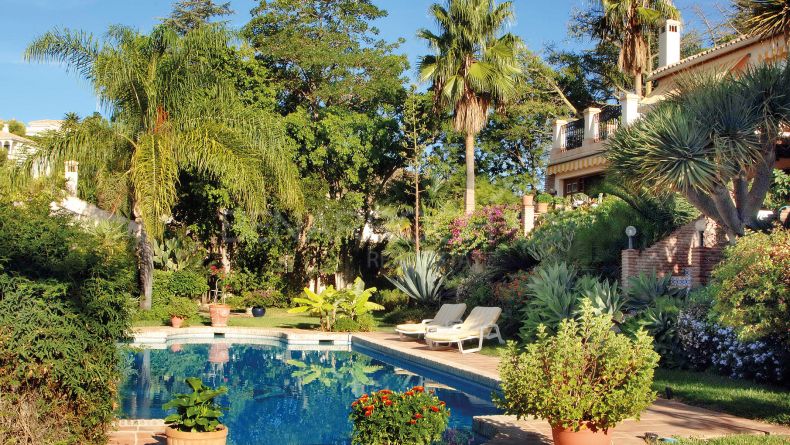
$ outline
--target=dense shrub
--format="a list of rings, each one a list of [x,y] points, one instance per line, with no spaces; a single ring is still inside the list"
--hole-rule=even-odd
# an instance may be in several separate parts
[[[398,289],[385,289],[378,292],[375,298],[376,302],[384,307],[388,312],[407,307],[410,300],[408,295]]]
[[[786,350],[790,350],[790,287],[790,231],[777,227],[772,233],[751,233],[739,239],[736,244],[725,250],[725,259],[713,272],[713,292],[716,303],[714,308],[721,323],[734,328],[746,339],[757,339],[768,337],[783,343]]]
[[[188,270],[180,270],[171,273],[168,280],[165,285],[171,294],[176,297],[199,298],[208,292],[209,288],[206,277],[196,271]]]
[[[456,299],[460,302],[466,303],[468,308],[479,306],[486,306],[491,300],[493,293],[493,288],[489,276],[484,273],[472,273],[464,280],[459,284],[456,290]]]
[[[528,290],[527,285],[531,273],[522,271],[508,275],[501,281],[495,283],[493,287],[493,293],[492,297],[484,306],[492,306],[499,307],[503,310],[498,323],[503,336],[509,337],[518,333],[521,326],[522,316],[521,309],[526,306],[528,299]]]
[[[46,419],[46,424],[59,429],[45,433],[45,439],[26,429],[0,433],[4,443],[104,443],[106,429],[113,417],[113,407],[120,376],[116,341],[121,340],[129,325],[129,308],[136,285],[131,242],[123,232],[110,234],[111,230],[84,230],[66,215],[51,213],[47,200],[29,200],[22,206],[0,204],[0,305],[0,403],[0,426],[16,422],[17,414],[24,412],[27,419]]]
[[[368,332],[372,331],[375,323],[371,314],[367,313],[354,319],[347,317],[339,318],[332,327],[332,332]]]
[[[583,303],[579,321],[573,318],[565,319],[558,328],[556,335],[550,336],[544,327],[538,328],[537,341],[527,346],[522,353],[512,341],[500,364],[503,397],[497,400],[499,406],[508,413],[519,417],[532,416],[547,419],[553,427],[571,428],[577,431],[588,426],[605,431],[625,419],[636,417],[654,401],[656,395],[651,389],[654,370],[658,363],[658,354],[652,349],[650,337],[643,331],[638,332],[634,339],[614,332],[611,317],[597,314],[589,302]]]
[[[382,390],[370,395],[364,394],[352,403],[350,418],[353,424],[352,445],[393,445],[400,444],[429,445],[441,439],[447,427],[450,413],[445,404],[432,393],[427,393],[423,386],[417,386],[403,393],[398,393],[387,390]]]
[[[283,308],[287,308],[289,304],[287,298],[279,291],[271,289],[272,290],[263,290],[247,291],[242,294],[244,307]]]

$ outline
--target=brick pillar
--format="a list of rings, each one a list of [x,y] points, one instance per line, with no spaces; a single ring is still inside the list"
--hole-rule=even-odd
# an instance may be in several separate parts
[[[638,274],[639,269],[638,264],[640,253],[637,249],[627,249],[621,251],[621,284],[624,290],[626,289],[629,278]]]
[[[522,198],[522,209],[521,213],[522,225],[522,235],[526,237],[533,230],[535,226],[535,208],[533,202],[533,195],[523,195]]]
[[[708,284],[710,280],[712,272],[722,259],[723,253],[722,248],[698,247],[691,248],[691,261],[692,287],[702,286]]]

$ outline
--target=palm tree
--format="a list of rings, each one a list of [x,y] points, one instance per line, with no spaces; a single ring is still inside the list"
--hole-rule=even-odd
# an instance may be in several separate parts
[[[617,44],[620,50],[618,64],[621,70],[634,78],[635,93],[642,97],[642,78],[644,73],[650,70],[650,61],[651,57],[648,36],[659,28],[666,19],[679,19],[679,12],[674,6],[671,0],[600,0],[600,9],[599,16],[592,26],[594,34],[603,41]]]
[[[746,21],[747,27],[753,35],[759,35],[763,37],[770,37],[776,35],[783,34],[787,37],[790,36],[790,0],[751,0],[739,3],[738,7],[748,14],[749,18]]]
[[[262,214],[268,193],[276,193],[286,205],[297,210],[301,204],[301,195],[284,137],[266,118],[241,106],[229,77],[212,69],[208,62],[218,55],[227,55],[230,38],[227,31],[218,26],[203,26],[182,36],[166,26],[159,26],[146,36],[126,27],[114,26],[102,41],[83,31],[53,30],[36,39],[26,50],[26,60],[59,62],[91,83],[96,94],[111,116],[110,121],[95,116],[38,140],[39,150],[27,163],[46,162],[55,168],[63,166],[65,160],[76,160],[101,177],[110,178],[119,200],[128,202],[130,218],[137,223],[139,271],[143,294],[140,308],[151,309],[153,258],[151,238],[161,238],[167,220],[176,201],[179,172],[187,170],[219,181],[252,217]]]
[[[432,5],[430,12],[438,22],[440,33],[436,34],[428,30],[419,31],[418,36],[428,41],[434,53],[423,57],[419,64],[421,81],[431,80],[438,110],[453,109],[453,128],[465,136],[466,187],[465,198],[465,212],[470,215],[475,209],[475,183],[474,154],[475,136],[485,127],[491,108],[500,108],[514,95],[516,78],[521,73],[515,56],[522,42],[510,33],[498,36],[507,22],[513,18],[512,2],[508,1],[496,6],[494,0],[449,0],[446,7],[436,4]]]
[[[790,67],[786,62],[751,69],[739,78],[729,76],[724,78],[702,77],[682,81],[677,95],[659,104],[640,120],[618,131],[607,142],[607,156],[612,171],[620,178],[636,186],[645,186],[657,191],[677,191],[706,216],[710,217],[726,230],[731,239],[744,234],[746,228],[760,228],[757,214],[772,183],[777,144],[790,120]]]

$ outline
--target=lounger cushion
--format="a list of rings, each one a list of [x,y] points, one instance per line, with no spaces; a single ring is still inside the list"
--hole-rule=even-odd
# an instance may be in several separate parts
[[[426,334],[426,339],[439,342],[449,342],[467,338],[478,338],[482,327],[492,325],[496,323],[501,313],[501,309],[497,307],[475,307],[460,326],[452,329],[448,328],[444,329],[440,328]],[[490,332],[488,329],[482,334],[486,335]]]
[[[426,331],[426,327],[445,326],[449,326],[461,319],[466,308],[466,304],[460,303],[462,304],[444,304],[439,310],[432,321],[425,324],[422,323],[406,324],[397,325],[396,331],[404,333],[410,333],[421,334]]]

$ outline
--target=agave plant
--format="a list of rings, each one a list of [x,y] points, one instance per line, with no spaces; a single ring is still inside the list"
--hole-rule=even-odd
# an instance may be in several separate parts
[[[406,294],[411,298],[419,302],[432,304],[436,303],[440,300],[443,288],[443,284],[446,277],[441,271],[440,257],[437,253],[430,251],[423,251],[405,261],[401,262],[402,277],[386,277],[391,283]]]
[[[576,288],[580,298],[589,300],[596,315],[607,315],[611,317],[613,321],[619,324],[624,320],[624,314],[622,310],[626,300],[623,297],[617,282],[610,283],[608,280],[600,281],[594,277],[586,275],[577,280]]]
[[[637,276],[629,277],[627,289],[628,299],[627,306],[629,310],[637,311],[645,309],[660,297],[664,297],[677,298],[683,296],[685,290],[680,288],[673,288],[671,285],[671,275],[658,276],[654,269],[651,273],[641,273]]]
[[[562,320],[573,317],[577,307],[577,296],[575,291],[576,269],[564,263],[559,263],[540,266],[530,281],[527,285],[530,299],[528,304],[522,311],[524,318],[520,334],[526,342],[534,339],[540,325],[544,325],[549,331],[553,331],[559,325]]]

